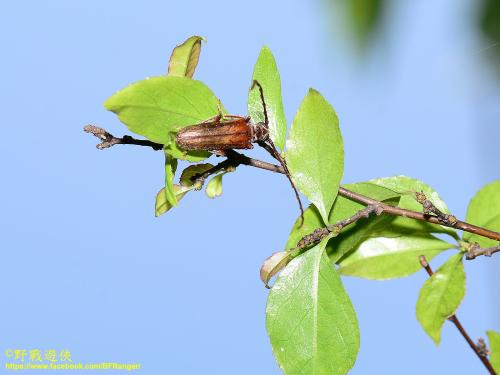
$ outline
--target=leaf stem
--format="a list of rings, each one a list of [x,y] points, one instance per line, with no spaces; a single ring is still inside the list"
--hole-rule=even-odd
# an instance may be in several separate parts
[[[484,355],[484,350],[475,344],[455,314],[453,314],[447,319],[454,324],[457,329],[467,342],[471,348],[484,365],[491,375],[497,375],[491,364],[488,359],[488,357]],[[425,256],[421,255],[419,259],[421,265],[426,271],[430,278],[435,274],[427,261]]]

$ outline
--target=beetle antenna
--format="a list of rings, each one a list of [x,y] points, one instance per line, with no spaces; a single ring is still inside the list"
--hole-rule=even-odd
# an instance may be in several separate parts
[[[269,123],[266,105],[264,97],[263,89],[261,85],[257,80],[253,80],[252,85],[250,90],[252,90],[257,85],[260,93],[260,97],[262,102],[266,128],[270,127],[269,126]]]
[[[258,141],[257,143],[267,151],[280,163],[284,170],[285,174],[291,185],[296,197],[297,202],[298,202],[301,214],[300,213],[301,221],[301,227],[304,222],[304,212],[301,200],[297,189],[293,181],[289,170],[285,161],[276,148],[274,144],[270,138],[265,141]]]
[[[282,157],[276,148],[270,137],[265,141],[258,141],[257,143],[272,155],[280,164],[283,168],[286,176],[290,183],[295,194],[300,209],[301,215],[301,227],[304,222],[304,213],[302,203],[297,189],[293,181],[285,160]],[[265,122],[264,123],[266,129],[269,129],[269,123],[267,109],[264,97],[263,89],[261,84],[257,80],[253,80],[250,91],[256,86],[258,87],[260,93],[260,97],[262,102]]]

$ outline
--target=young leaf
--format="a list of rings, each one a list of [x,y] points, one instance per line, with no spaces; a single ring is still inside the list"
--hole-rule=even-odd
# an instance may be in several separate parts
[[[212,178],[207,184],[206,189],[206,195],[210,198],[215,198],[221,195],[222,195],[222,177],[224,173],[221,173]]]
[[[423,192],[426,196],[438,209],[444,213],[449,213],[447,206],[435,190],[428,185],[421,181],[413,178],[402,175],[375,179],[368,181],[374,184],[385,187],[401,194],[401,198],[399,203],[399,207],[411,210],[422,212],[423,208],[421,204],[416,201],[415,196],[415,192]],[[392,224],[396,226],[400,226],[406,230],[433,233],[444,233],[448,234],[458,240],[458,238],[454,229],[402,217],[398,217]]]
[[[317,91],[310,89],[300,106],[292,124],[289,138],[286,143],[287,150],[286,159],[294,181],[298,188],[317,208],[324,222],[328,222],[328,215],[335,200],[343,173],[344,161],[344,147],[337,116],[332,106]]]
[[[208,163],[201,163],[203,164],[199,164],[191,165],[185,169],[183,171],[181,175],[180,180],[181,185],[186,186],[191,186],[195,183],[192,180],[193,177],[201,174],[209,170],[214,167],[212,164]]]
[[[177,167],[177,159],[173,158],[169,155],[165,153],[165,193],[166,201],[172,206],[177,206],[177,200],[176,195],[174,189],[174,185],[173,181]]]
[[[361,243],[356,249],[340,260],[340,265],[339,272],[344,275],[360,277],[370,279],[382,280],[403,277],[410,275],[420,270],[419,255],[425,255],[428,261],[445,250],[449,249],[452,245],[429,234],[416,233],[411,235],[401,235],[396,237],[384,236],[384,232],[378,234],[376,238],[369,238]]]
[[[263,262],[260,271],[260,275],[261,281],[265,284],[266,288],[270,289],[268,284],[272,277],[282,270],[286,266],[290,260],[291,253],[283,251],[279,252],[275,252]]]
[[[466,217],[466,221],[496,231],[500,231],[500,179],[484,186],[471,200],[468,207]],[[472,242],[477,242],[483,248],[495,246],[499,243],[491,239],[489,239],[467,232],[463,232],[463,239]]]
[[[218,114],[218,100],[211,90],[201,82],[184,77],[160,76],[139,81],[128,86],[111,96],[104,104],[107,109],[117,114],[122,122],[133,132],[141,135],[154,142],[167,145],[171,140],[169,132],[174,132],[183,127],[201,122]]]
[[[156,194],[155,211],[155,216],[157,217],[161,215],[170,210],[173,206],[167,201],[165,192],[165,188],[163,188]],[[173,189],[176,196],[176,201],[181,200],[187,192],[191,190],[194,187],[186,187],[177,185],[173,185]]]
[[[263,89],[264,95],[269,121],[269,131],[271,139],[278,148],[282,150],[284,149],[286,130],[287,125],[282,102],[280,77],[274,57],[268,47],[264,46],[261,50],[255,66],[252,78],[260,83]],[[248,98],[248,113],[254,122],[265,122],[262,102],[258,88],[254,86],[254,89],[249,91]]]
[[[286,375],[311,374],[346,374],[354,364],[359,348],[359,331],[354,309],[335,268],[331,266],[328,258],[324,250],[326,242],[325,240],[291,261],[278,277],[269,294],[266,311],[266,325],[275,357],[280,367]]]
[[[438,346],[439,345],[441,336],[441,329],[446,319],[455,313],[461,302],[465,294],[465,274],[462,261],[463,253],[458,253],[447,260],[424,284],[420,291],[416,307],[416,312],[417,318],[423,328]]]
[[[488,338],[490,349],[491,354],[490,359],[490,361],[493,367],[497,373],[500,373],[500,333],[499,333],[492,331],[487,331]]]
[[[201,49],[201,42],[204,38],[197,36],[192,36],[183,43],[175,47],[171,55],[168,68],[168,75],[192,78],[196,67],[198,63]]]

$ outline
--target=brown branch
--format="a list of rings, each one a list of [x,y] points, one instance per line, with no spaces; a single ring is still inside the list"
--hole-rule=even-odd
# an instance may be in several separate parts
[[[484,355],[485,351],[481,344],[476,345],[470,337],[465,329],[455,314],[453,314],[447,319],[454,324],[457,329],[467,342],[471,348],[484,365],[491,375],[497,375],[486,355]],[[419,259],[421,265],[426,271],[431,278],[434,273],[432,269],[427,261],[425,256],[421,255]],[[478,342],[481,343],[481,341]]]
[[[481,248],[479,244],[477,243],[471,243],[473,244],[468,244],[469,246],[468,250],[466,253],[466,259],[468,260],[472,260],[479,256],[485,255],[484,256],[490,257],[495,253],[500,251],[500,244],[496,246],[492,247],[485,248]]]
[[[307,247],[314,245],[319,242],[325,237],[332,233],[336,236],[347,226],[354,223],[359,220],[363,218],[368,218],[370,214],[375,213],[378,215],[382,213],[380,210],[378,205],[370,205],[365,208],[357,212],[349,218],[339,221],[336,223],[323,228],[319,228],[315,230],[311,233],[305,236],[297,243],[296,247],[289,251],[294,251],[301,250]]]
[[[341,187],[339,187],[339,195],[365,205],[376,205],[386,214],[405,217],[453,228],[468,232],[499,241],[500,241],[500,233],[462,221],[458,220],[445,223],[443,219],[436,216],[392,206]],[[138,140],[128,136],[121,138],[116,138],[103,129],[88,124],[84,129],[104,141],[96,147],[100,149],[110,147],[116,144],[130,144],[144,146],[148,146],[156,150],[162,149],[164,145],[144,140]],[[278,165],[254,159],[233,150],[226,150],[225,154],[229,161],[228,165],[238,166],[239,165],[245,165],[278,173],[285,173],[284,169]]]
[[[480,235],[481,236],[500,241],[500,233],[462,221],[458,220],[453,224],[449,223],[448,224],[444,223],[436,216],[430,216],[423,213],[392,206],[341,187],[339,187],[339,194],[354,201],[367,205],[379,205],[385,214],[405,217],[453,228]],[[278,173],[284,173],[280,166],[254,159],[244,156],[245,160],[239,164],[242,164],[252,166],[258,168],[267,170]]]
[[[111,134],[104,129],[98,127],[90,124],[84,127],[84,131],[92,134],[101,140],[102,142],[95,146],[99,149],[103,149],[111,147],[117,144],[124,144],[137,145],[141,146],[150,147],[154,150],[161,150],[164,146],[161,144],[152,142],[148,140],[142,140],[136,139],[130,136],[126,135],[121,138],[116,137]]]

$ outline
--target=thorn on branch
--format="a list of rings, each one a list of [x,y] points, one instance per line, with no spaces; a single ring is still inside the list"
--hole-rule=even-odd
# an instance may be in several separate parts
[[[437,208],[426,196],[423,192],[415,192],[415,197],[418,203],[420,203],[423,207],[423,212],[425,215],[436,216],[439,221],[443,224],[453,227],[457,224],[458,220],[454,215],[446,214]]]

